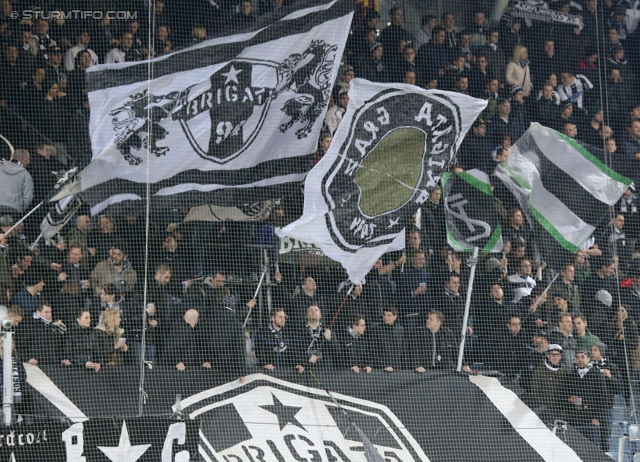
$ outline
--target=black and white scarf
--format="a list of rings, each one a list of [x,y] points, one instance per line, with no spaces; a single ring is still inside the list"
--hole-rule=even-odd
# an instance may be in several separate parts
[[[593,367],[593,363],[590,362],[585,368],[578,368],[576,365],[576,370],[580,377],[580,378],[584,378],[584,377]]]
[[[322,358],[322,353],[320,349],[320,343],[323,336],[324,327],[321,322],[316,329],[313,329],[307,321],[306,328],[311,338],[311,342],[307,348],[307,352],[309,356],[315,355],[319,358]]]
[[[279,353],[283,353],[287,348],[287,340],[284,335],[282,328],[279,332],[274,328],[272,324],[269,324],[269,329],[274,338],[274,352]]]

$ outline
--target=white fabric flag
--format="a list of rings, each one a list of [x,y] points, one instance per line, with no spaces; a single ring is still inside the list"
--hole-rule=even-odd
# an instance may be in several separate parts
[[[305,200],[303,217],[277,232],[281,237],[285,236],[316,244],[326,255],[342,264],[353,283],[360,284],[382,253],[403,249],[405,244],[405,223],[427,199],[430,193],[439,182],[443,171],[447,169],[465,134],[486,105],[486,101],[456,93],[421,89],[412,85],[400,84],[378,84],[355,78],[350,84],[349,105],[328,152],[309,174],[305,183]]]

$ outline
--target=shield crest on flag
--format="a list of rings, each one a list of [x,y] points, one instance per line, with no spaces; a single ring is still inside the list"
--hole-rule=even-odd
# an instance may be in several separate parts
[[[408,217],[423,203],[440,180],[442,171],[448,167],[459,141],[461,121],[459,108],[445,93],[411,94],[395,89],[389,89],[376,95],[359,108],[352,118],[348,133],[337,157],[322,182],[322,193],[330,211],[326,216],[326,224],[335,242],[345,251],[356,251],[363,247],[377,246],[392,241],[404,226]]]

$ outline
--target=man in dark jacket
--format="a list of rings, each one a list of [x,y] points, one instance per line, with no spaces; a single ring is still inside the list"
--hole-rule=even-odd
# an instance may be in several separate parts
[[[521,331],[522,325],[522,321],[519,315],[514,314],[509,316],[506,324],[506,329],[496,337],[495,342],[490,353],[493,357],[492,365],[498,370],[509,376],[514,376],[519,374],[521,370],[526,368],[527,362],[527,347],[528,343],[525,336]]]
[[[212,369],[211,358],[207,357],[205,348],[203,348],[201,341],[200,331],[197,327],[199,316],[198,312],[194,309],[188,309],[183,316],[183,321],[172,328],[171,336],[168,340],[164,356],[167,365],[180,371],[200,367],[208,369]]]
[[[572,425],[596,446],[600,445],[600,428],[605,414],[607,390],[604,378],[599,370],[590,361],[589,352],[585,350],[577,350],[575,357],[575,369],[568,373],[564,387],[563,398],[567,410],[566,414],[568,422]]]
[[[271,313],[271,322],[257,333],[255,341],[255,351],[258,362],[258,366],[269,371],[273,371],[277,368],[281,369],[288,368],[295,368],[301,375],[304,371],[304,366],[302,366],[302,360],[294,342],[293,336],[289,334],[289,329],[285,329],[286,319],[286,314],[282,308],[274,308]]]
[[[29,320],[25,324],[22,334],[23,338],[23,342],[17,341],[20,358],[32,365],[47,365],[59,363],[63,341],[63,335],[66,329],[62,321],[58,320],[54,322],[53,317],[51,304],[46,301],[39,301],[36,305],[35,311]]]
[[[411,365],[416,372],[423,373],[429,368],[448,369],[452,369],[456,345],[455,336],[451,330],[443,327],[444,319],[442,312],[433,309],[428,315],[426,325],[417,329],[412,336],[411,347]]]
[[[424,267],[426,261],[425,254],[421,249],[413,252],[409,257],[410,265],[401,276],[398,282],[398,297],[401,304],[400,314],[403,319],[403,323],[408,328],[423,324],[427,311],[429,298],[428,291],[429,274]]]
[[[348,368],[355,373],[364,372],[369,374],[372,370],[371,364],[370,345],[367,339],[364,338],[366,327],[366,322],[364,316],[358,314],[354,315],[350,324],[342,333],[340,342],[342,357],[342,367]]]
[[[558,418],[564,417],[564,406],[562,388],[566,379],[567,371],[565,364],[562,361],[562,346],[555,344],[549,344],[544,355],[544,361],[537,365],[533,373],[532,380],[531,392],[537,403],[547,408],[546,416],[552,421]]]
[[[609,415],[609,411],[613,406],[614,394],[626,395],[627,393],[623,378],[617,365],[610,361],[607,354],[607,346],[603,343],[598,341],[591,346],[590,353],[590,358],[594,366],[601,374],[604,380],[607,390],[606,401],[606,411],[601,422],[601,447],[604,451],[608,449],[608,442],[611,426],[611,421]]]
[[[388,307],[384,309],[382,317],[383,323],[373,327],[370,334],[375,355],[373,363],[376,367],[383,368],[385,372],[392,372],[405,368],[405,357],[406,343],[404,327],[397,322],[398,315],[395,307]]]
[[[338,359],[338,353],[339,351],[338,342],[334,337],[332,332],[322,320],[322,316],[320,308],[315,305],[311,305],[307,311],[306,321],[299,323],[295,333],[295,342],[299,347],[301,356],[305,362],[305,367],[314,366],[319,366],[324,367],[333,365]]]
[[[208,357],[213,358],[213,367],[218,375],[233,380],[239,378],[242,383],[247,374],[246,363],[246,346],[245,333],[242,322],[238,320],[235,310],[235,297],[231,296],[224,297],[220,306],[213,307],[214,321],[204,332],[205,348],[209,350]]]

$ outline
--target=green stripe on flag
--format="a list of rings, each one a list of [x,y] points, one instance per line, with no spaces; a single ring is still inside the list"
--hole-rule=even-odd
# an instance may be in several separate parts
[[[471,247],[466,246],[457,241],[451,232],[450,232],[448,228],[446,231],[449,244],[457,251],[461,251],[468,252],[473,251],[473,248]]]
[[[489,184],[480,180],[474,176],[466,172],[460,172],[456,174],[458,176],[472,186],[486,194],[491,196],[492,194],[491,188]]]
[[[534,207],[530,205],[530,210],[533,216],[548,233],[565,249],[572,253],[576,253],[581,248],[577,246],[564,238],[560,232]]]
[[[482,252],[491,252],[501,237],[501,227],[499,223],[495,228],[491,237],[485,246],[482,250]]]
[[[619,174],[607,166],[575,140],[559,132],[558,135],[584,157],[614,180],[629,186],[633,180]]]

